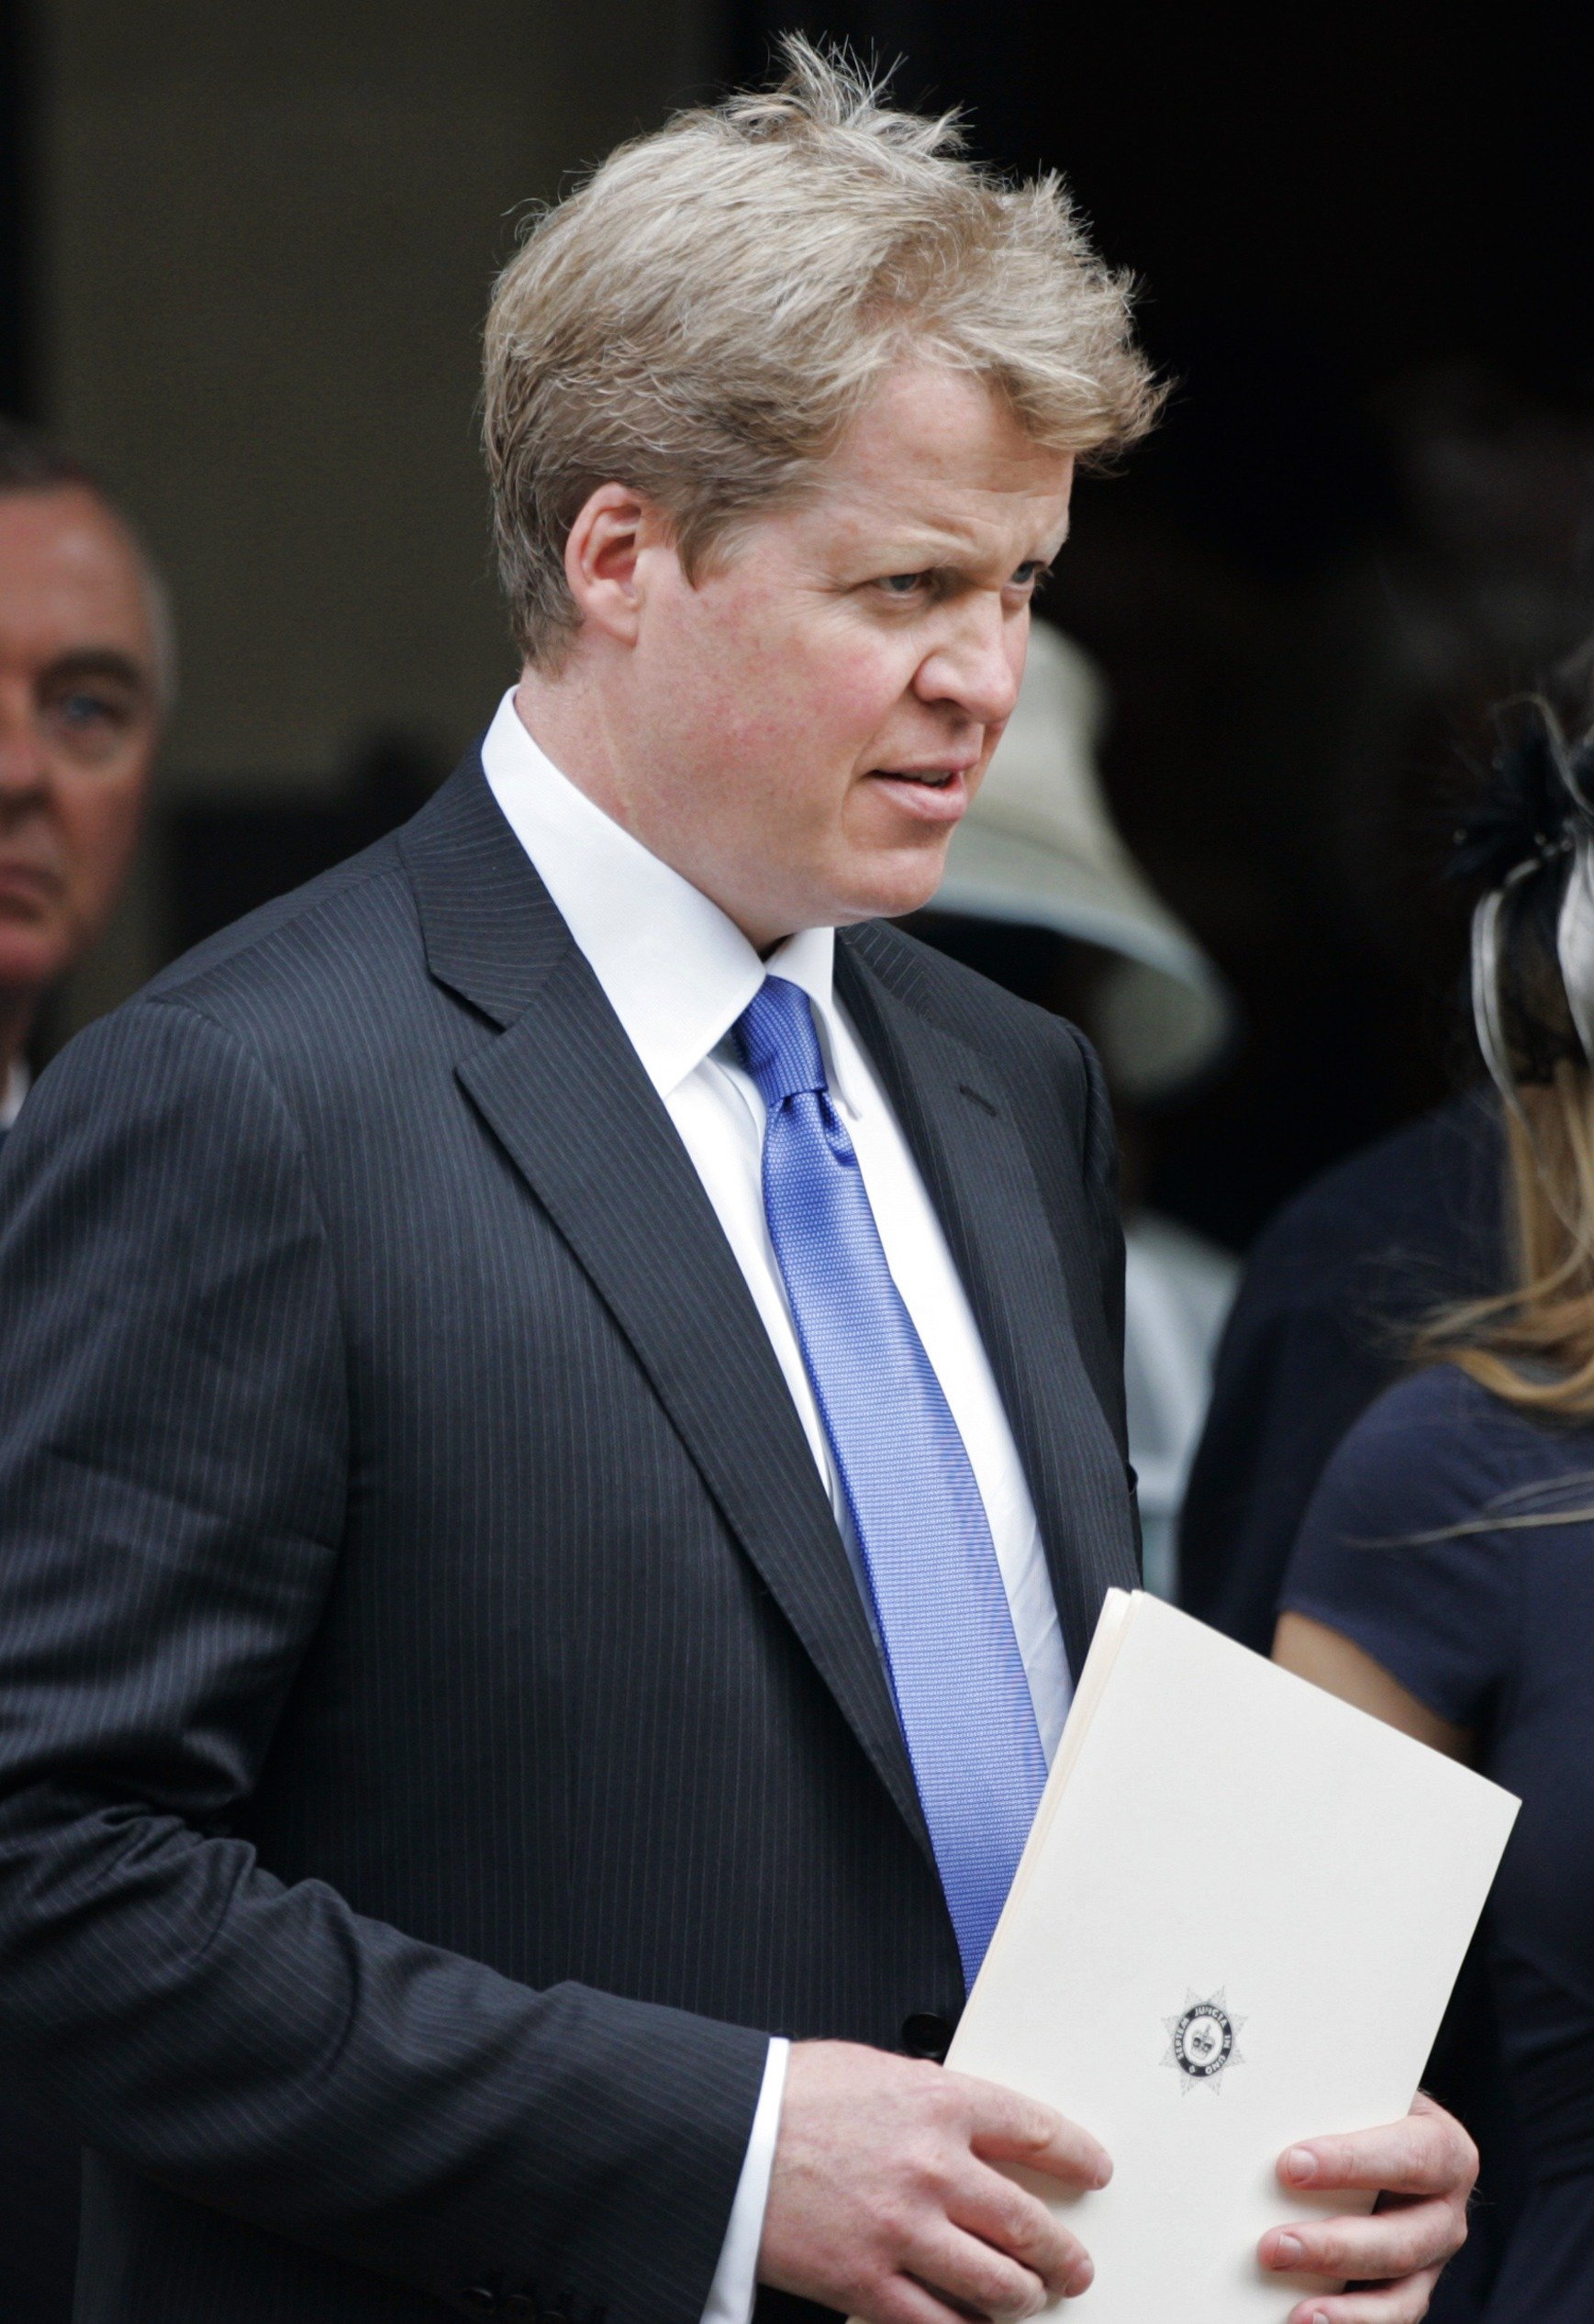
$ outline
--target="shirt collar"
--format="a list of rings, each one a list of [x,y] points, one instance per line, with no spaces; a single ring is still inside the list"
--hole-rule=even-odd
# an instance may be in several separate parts
[[[600,984],[658,1095],[665,1099],[720,1045],[768,973],[787,977],[809,995],[834,1094],[850,1114],[857,1110],[837,1036],[832,986],[834,931],[829,927],[799,931],[764,961],[727,915],[704,894],[613,820],[556,768],[520,720],[511,689],[504,697],[481,749],[486,784]]]
[[[8,1129],[17,1118],[30,1084],[30,1077],[24,1062],[17,1059],[11,1065],[4,1081],[0,1085],[0,1132]]]

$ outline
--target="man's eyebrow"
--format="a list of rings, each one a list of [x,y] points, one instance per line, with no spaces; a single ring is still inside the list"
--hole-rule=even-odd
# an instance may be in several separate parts
[[[940,569],[949,572],[966,571],[985,561],[981,544],[953,528],[931,523],[919,528],[904,527],[882,553],[880,562],[898,553],[904,561],[897,569],[903,571]],[[1071,517],[1065,519],[1061,534],[1053,545],[1042,547],[1015,560],[1015,563],[1051,564],[1069,539]]]
[[[901,543],[899,559],[894,559],[888,551],[869,561],[872,570],[933,574],[965,579],[986,569],[986,560],[976,555],[960,553],[942,545],[934,549],[925,543],[912,549]],[[1015,571],[1021,565],[1034,565],[1051,571],[1058,550],[1042,549],[1018,556],[1009,571]]]
[[[152,692],[151,675],[136,658],[116,648],[86,648],[61,654],[49,664],[42,675],[47,684],[71,683],[96,679],[109,679],[141,694]]]

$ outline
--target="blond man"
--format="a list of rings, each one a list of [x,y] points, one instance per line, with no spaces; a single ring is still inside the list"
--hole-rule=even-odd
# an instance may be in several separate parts
[[[1110,1123],[1085,1044],[880,923],[923,902],[1016,697],[1032,592],[1064,541],[1074,460],[1134,438],[1154,402],[1117,282],[1093,257],[1055,183],[1007,189],[805,50],[783,90],[688,117],[621,152],[536,229],[499,284],[487,330],[485,439],[522,677],[464,766],[405,833],[193,956],[46,1076],[18,1131],[0,1289],[49,1273],[48,1316],[4,1377],[5,1763],[0,1841],[0,2008],[54,2073],[91,2145],[80,2324],[492,2317],[669,2324],[852,2310],[880,2324],[1026,2315],[1090,2280],[1083,2245],[995,2164],[1020,2159],[1063,2188],[1098,2185],[1110,2164],[1087,2128],[937,2065],[1010,1874],[1104,1588],[1133,1578]],[[1395,2185],[1414,2199],[1388,2218],[1319,2219],[1270,2238],[1262,2260],[1392,2281],[1314,2308],[1338,2324],[1413,2318],[1458,2231],[1471,2150],[1444,2117],[1316,2145],[1297,2170],[1316,2187]]]

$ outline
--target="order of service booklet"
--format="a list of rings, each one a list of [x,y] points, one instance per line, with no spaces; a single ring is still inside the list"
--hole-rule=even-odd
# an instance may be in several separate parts
[[[1519,1802],[1496,1785],[1143,1593],[1109,1592],[1025,1854],[950,2052],[948,2065],[1038,2096],[1098,2136],[1115,2162],[1109,2188],[1072,2198],[1031,2175],[1091,2250],[1097,2271],[1080,2324],[1142,2324],[1164,2315],[1192,2324],[1281,2324],[1293,2303],[1323,2281],[1263,2271],[1255,2249],[1268,2227],[1354,2203],[1286,2192],[1276,2177],[1278,2157],[1301,2138],[1392,2122],[1407,2112],[1515,1818]]]

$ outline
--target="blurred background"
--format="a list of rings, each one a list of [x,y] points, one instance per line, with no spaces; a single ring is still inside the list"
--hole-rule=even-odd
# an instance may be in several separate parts
[[[1435,879],[1459,766],[1487,747],[1486,706],[1566,650],[1594,607],[1594,217],[1571,10],[1538,3],[1472,13],[1405,0],[1373,10],[1287,11],[1265,35],[1221,9],[862,0],[790,8],[767,0],[0,0],[0,406],[54,431],[125,499],[173,582],[183,688],[146,850],[110,940],[59,999],[44,1048],[127,993],[175,951],[407,814],[485,723],[513,670],[491,573],[474,425],[478,322],[518,220],[624,136],[768,65],[772,40],[791,24],[893,62],[904,100],[966,107],[973,147],[1006,167],[1063,169],[1109,257],[1143,278],[1143,332],[1177,387],[1161,434],[1118,476],[1087,481],[1047,611],[1107,681],[1098,758],[1113,815],[1153,883],[1228,981],[1238,1029],[1202,1081],[1142,1110],[1136,1191],[1158,1211],[1236,1251],[1305,1177],[1441,1095],[1461,960],[1460,926]]]

